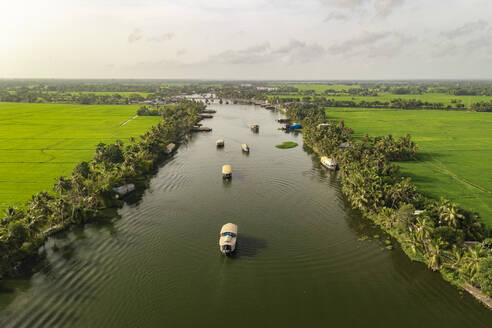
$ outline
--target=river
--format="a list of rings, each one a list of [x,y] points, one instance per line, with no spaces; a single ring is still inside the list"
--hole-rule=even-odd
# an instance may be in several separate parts
[[[49,239],[43,250],[47,255],[39,271],[29,278],[4,281],[0,285],[0,327],[215,327],[226,325],[233,327],[306,327],[312,325],[338,327],[492,327],[492,313],[467,294],[460,292],[422,264],[411,262],[397,246],[392,250],[386,249],[386,235],[349,207],[341,193],[337,175],[320,167],[318,159],[302,150],[302,136],[279,132],[279,114],[249,105],[217,105],[211,107],[217,110],[216,118],[204,120],[204,124],[213,128],[211,133],[194,134],[187,144],[181,146],[175,156],[161,167],[140,200],[119,210],[119,215],[109,222],[85,225]],[[239,224],[238,250],[231,259],[220,255],[218,247],[218,236],[221,225],[229,221]],[[226,184],[220,174],[222,164],[232,164],[233,180]],[[278,149],[273,146],[284,141],[296,141],[300,146],[290,149]],[[240,143],[248,143],[252,149],[249,156],[241,152]],[[225,149],[216,149],[215,141],[221,137],[225,140]],[[261,126],[256,135],[248,127],[255,123]]]

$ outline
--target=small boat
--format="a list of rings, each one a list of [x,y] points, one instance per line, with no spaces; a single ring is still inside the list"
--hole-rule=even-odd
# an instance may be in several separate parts
[[[169,143],[166,147],[165,153],[169,155],[173,153],[176,149],[176,145],[173,143]]]
[[[299,123],[294,123],[291,125],[287,124],[286,127],[287,129],[292,130],[302,129],[302,125]]]
[[[222,139],[218,139],[216,142],[216,146],[219,147],[224,147],[224,140]]]
[[[247,144],[243,144],[241,145],[242,151],[249,153],[250,149],[248,145]]]
[[[251,125],[251,129],[252,131],[257,133],[259,130],[259,125],[253,124],[255,125]]]
[[[224,179],[228,179],[232,178],[232,169],[231,165],[223,165],[222,170],[222,176]]]
[[[207,132],[212,131],[212,129],[208,127],[203,126],[199,125],[201,126],[195,125],[197,126],[193,126],[191,129],[192,132]]]
[[[132,184],[128,184],[117,187],[111,189],[117,193],[116,198],[120,198],[125,196],[131,192],[135,190],[135,185],[131,183]]]
[[[234,251],[236,247],[237,235],[237,225],[232,223],[227,223],[222,226],[220,233],[219,245],[220,249],[221,252],[226,255],[230,255]]]
[[[321,157],[321,164],[327,168],[331,170],[337,170],[338,168],[338,163],[333,159],[326,156],[322,156],[324,157]]]

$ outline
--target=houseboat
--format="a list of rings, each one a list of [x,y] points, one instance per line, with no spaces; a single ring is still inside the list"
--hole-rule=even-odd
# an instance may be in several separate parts
[[[246,144],[242,144],[241,147],[243,152],[245,152],[249,153],[250,149],[248,145]]]
[[[224,147],[224,140],[222,139],[218,139],[216,142],[216,146],[219,147]]]
[[[231,165],[223,165],[222,170],[222,176],[224,179],[228,179],[232,178],[232,169]]]
[[[222,226],[220,233],[219,244],[220,250],[223,254],[228,255],[229,255],[234,251],[236,247],[237,235],[237,225],[232,223],[227,223]]]
[[[322,157],[321,158],[321,164],[327,168],[331,170],[337,170],[338,168],[338,164],[334,159],[324,156]]]

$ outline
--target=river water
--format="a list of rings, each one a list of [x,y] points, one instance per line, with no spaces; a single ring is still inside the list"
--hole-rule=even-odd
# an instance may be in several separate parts
[[[492,327],[492,313],[467,294],[461,293],[423,265],[411,262],[398,247],[386,249],[386,236],[348,206],[340,190],[337,175],[320,167],[317,158],[302,150],[302,135],[284,134],[275,120],[280,115],[253,105],[212,105],[218,111],[214,119],[204,120],[204,124],[213,128],[213,132],[196,134],[160,169],[139,201],[121,209],[111,222],[86,225],[50,239],[43,250],[47,255],[40,270],[30,278],[1,282],[0,287],[0,327],[214,327],[225,325],[236,327],[304,327],[312,325],[338,327]],[[218,236],[221,225],[227,222],[237,223],[239,228],[238,250],[231,259],[220,255],[218,247]],[[230,183],[223,182],[220,173],[222,164],[232,164],[233,178]],[[284,141],[295,141],[300,145],[292,149],[278,149],[273,146]],[[240,143],[248,143],[252,149],[248,156],[241,152]],[[224,149],[216,150],[215,141],[221,137],[226,141]],[[260,124],[260,133],[254,134],[249,128],[249,124]]]

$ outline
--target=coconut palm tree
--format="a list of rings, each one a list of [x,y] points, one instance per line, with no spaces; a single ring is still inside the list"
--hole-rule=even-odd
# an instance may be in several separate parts
[[[439,211],[439,224],[446,224],[449,226],[456,228],[460,226],[460,221],[464,219],[464,217],[460,212],[459,214],[459,209],[457,205],[453,203],[448,200],[441,199],[438,211]]]
[[[444,254],[443,248],[445,244],[440,238],[436,240],[432,240],[429,244],[428,259],[428,267],[432,269],[434,271],[436,271],[440,269],[443,262],[443,258]]]
[[[488,256],[488,251],[482,247],[483,246],[479,244],[469,249],[465,252],[464,260],[463,258],[466,273],[471,281],[475,275],[478,269],[481,259]]]

